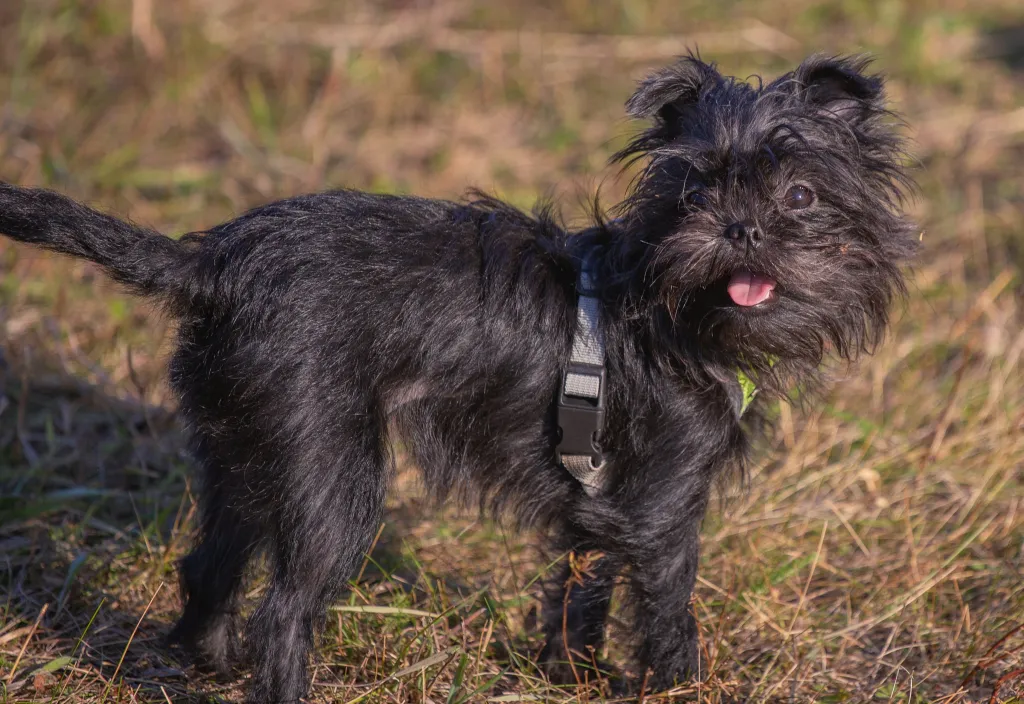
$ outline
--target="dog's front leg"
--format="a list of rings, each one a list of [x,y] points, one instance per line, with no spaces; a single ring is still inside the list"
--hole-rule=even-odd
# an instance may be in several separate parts
[[[706,495],[696,497],[691,495],[670,513],[664,505],[655,507],[643,519],[645,524],[635,532],[636,548],[631,557],[630,586],[634,607],[636,632],[639,641],[637,659],[642,668],[651,670],[647,685],[654,690],[668,690],[677,683],[700,675],[697,625],[690,607],[691,594],[695,583],[699,558],[699,532],[706,505]]]

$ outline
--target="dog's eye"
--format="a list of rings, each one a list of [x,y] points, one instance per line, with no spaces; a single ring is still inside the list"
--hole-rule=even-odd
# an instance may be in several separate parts
[[[708,198],[705,192],[701,190],[695,190],[686,194],[685,201],[688,207],[692,209],[702,209],[708,205]]]
[[[807,187],[800,185],[795,185],[788,190],[785,197],[785,203],[786,207],[792,210],[797,210],[806,208],[812,204],[814,200],[814,193]]]

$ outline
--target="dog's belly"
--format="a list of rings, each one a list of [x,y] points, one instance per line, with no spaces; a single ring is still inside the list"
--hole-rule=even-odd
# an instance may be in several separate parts
[[[420,380],[398,388],[387,399],[392,409],[391,440],[401,443],[422,475],[426,488],[433,499],[443,501],[449,498],[499,514],[510,508],[522,524],[550,521],[578,489],[570,475],[556,463],[554,452],[555,434],[548,401],[543,395],[529,398],[487,393],[485,382],[456,393]]]

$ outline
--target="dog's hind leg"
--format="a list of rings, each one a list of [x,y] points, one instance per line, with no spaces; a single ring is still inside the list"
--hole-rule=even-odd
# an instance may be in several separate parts
[[[201,522],[199,540],[194,550],[180,561],[179,570],[182,596],[185,601],[183,614],[168,638],[169,642],[180,644],[222,674],[227,674],[238,655],[238,612],[240,595],[247,566],[257,544],[258,536],[236,511],[231,497],[223,487],[211,487],[201,498]]]
[[[330,428],[330,432],[310,436],[280,485],[275,543],[271,549],[275,559],[271,588],[246,625],[246,646],[253,664],[253,684],[247,701],[257,704],[297,702],[306,694],[309,683],[307,667],[315,633],[329,604],[343,588],[368,550],[382,519],[390,458],[384,448],[383,435],[372,414],[347,413],[348,418],[361,420]]]

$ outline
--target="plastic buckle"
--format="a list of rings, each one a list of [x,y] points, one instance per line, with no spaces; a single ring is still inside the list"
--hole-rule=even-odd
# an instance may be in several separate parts
[[[599,436],[604,427],[605,417],[605,368],[601,366],[570,362],[561,378],[556,409],[560,438],[556,448],[556,458],[561,464],[563,455],[586,455],[591,457],[592,464],[597,468],[603,463],[604,459],[599,442]],[[565,391],[566,377],[571,373],[599,378],[598,398],[567,395]]]

